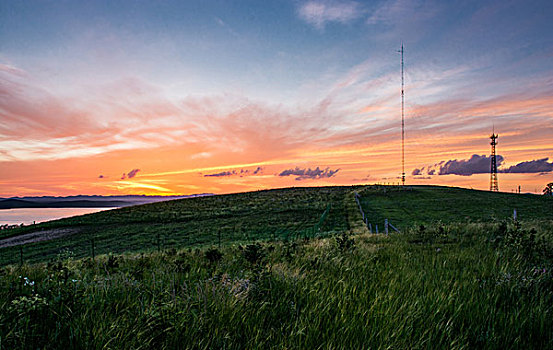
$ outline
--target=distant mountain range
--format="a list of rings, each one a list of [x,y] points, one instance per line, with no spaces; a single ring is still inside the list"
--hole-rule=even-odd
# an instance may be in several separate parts
[[[47,196],[37,197],[22,197],[0,198],[0,209],[31,208],[92,208],[115,207],[122,207],[150,203],[179,199],[196,197],[209,196],[214,194],[208,193],[183,196],[154,196],[138,195],[116,196],[83,195],[62,197]]]

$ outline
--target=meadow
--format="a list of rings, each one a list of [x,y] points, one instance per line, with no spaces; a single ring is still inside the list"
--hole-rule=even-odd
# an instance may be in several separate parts
[[[372,186],[284,189],[154,204],[53,222],[45,225],[48,229],[75,225],[83,230],[73,236],[94,234],[119,235],[127,220],[154,234],[176,225],[194,224],[190,216],[206,218],[195,228],[221,230],[222,234],[197,234],[197,239],[162,247],[139,247],[90,257],[65,250],[66,238],[35,244],[37,263],[5,264],[0,270],[0,348],[72,348],[111,349],[184,348],[201,349],[284,348],[321,349],[340,348],[409,349],[553,349],[553,200],[543,197],[435,187],[396,187]],[[402,233],[371,235],[363,223],[353,196],[359,192],[363,209],[374,223],[386,217],[400,228]],[[113,238],[112,249],[132,248],[123,240],[145,239],[138,233]],[[512,220],[512,209],[517,208],[518,220]],[[231,220],[238,215],[241,226]],[[195,212],[193,208],[210,208],[203,211]]]
[[[327,188],[294,188],[215,196],[184,199],[129,207],[43,223],[18,229],[0,232],[1,238],[38,231],[70,229],[77,233],[55,240],[28,244],[23,247],[24,260],[28,262],[48,261],[59,254],[69,252],[75,258],[92,256],[92,240],[94,240],[94,254],[122,253],[132,251],[147,251],[174,248],[218,246],[257,240],[273,240],[292,239],[314,234],[313,229],[320,235],[331,235],[348,229],[344,206],[346,195],[355,187],[331,187]],[[9,247],[0,249],[0,265],[18,263],[20,259],[20,247]]]

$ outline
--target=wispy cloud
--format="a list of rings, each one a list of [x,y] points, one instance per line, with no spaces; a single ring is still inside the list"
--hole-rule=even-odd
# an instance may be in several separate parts
[[[130,178],[134,178],[140,170],[141,169],[134,169],[132,170],[127,173],[127,176],[130,180]]]
[[[207,177],[220,177],[239,176],[241,177],[246,176],[250,176],[257,175],[262,173],[263,169],[261,166],[256,167],[258,168],[253,169],[249,169],[231,170],[225,171],[209,174],[205,174],[202,176]]]
[[[437,5],[434,1],[424,0],[389,0],[381,3],[381,4],[369,17],[367,21],[370,24],[375,24],[382,23],[392,25],[396,25],[404,23],[412,23],[426,20],[433,17],[437,12]]]
[[[106,186],[119,190],[153,190],[159,192],[167,193],[172,193],[172,190],[161,186],[148,183],[139,182],[123,181],[118,181],[117,183]]]
[[[307,1],[298,8],[298,14],[301,19],[318,29],[323,29],[327,23],[332,22],[346,23],[361,17],[364,13],[363,8],[360,3],[352,1]]]
[[[134,178],[140,170],[141,169],[133,169],[127,173],[123,173],[120,179],[122,180]]]
[[[261,167],[257,167],[253,172],[254,175],[256,175],[262,172],[263,168]]]
[[[237,174],[235,170],[231,171],[227,171],[216,173],[210,174],[206,174],[202,176],[206,177],[225,177],[235,175]]]

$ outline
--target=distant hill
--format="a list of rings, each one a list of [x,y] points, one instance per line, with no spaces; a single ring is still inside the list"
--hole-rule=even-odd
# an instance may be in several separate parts
[[[25,200],[17,199],[6,199],[4,200],[0,200],[0,209],[24,208],[36,208],[38,204],[34,202]]]
[[[100,196],[96,195],[90,196],[85,195],[62,197],[47,196],[39,197],[24,197],[0,198],[0,209],[35,208],[94,208],[117,207],[123,207],[142,204],[153,203],[178,199],[201,197],[213,195],[208,193],[199,194],[184,196],[147,196],[139,195],[117,196]]]
[[[131,205],[135,204],[133,203],[121,201],[101,201],[79,200],[70,201],[50,202],[34,202],[23,200],[9,199],[0,201],[0,209],[32,208],[93,208],[116,207],[121,207]]]

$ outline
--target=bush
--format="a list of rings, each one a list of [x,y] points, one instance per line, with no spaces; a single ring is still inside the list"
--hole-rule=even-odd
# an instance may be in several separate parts
[[[216,248],[210,248],[205,252],[205,256],[208,261],[212,264],[213,264],[221,260],[222,256],[222,253]]]
[[[246,246],[243,250],[243,255],[247,262],[248,261],[250,264],[255,265],[260,264],[265,255],[265,253],[263,248],[260,243],[256,243],[254,244],[250,244]]]

